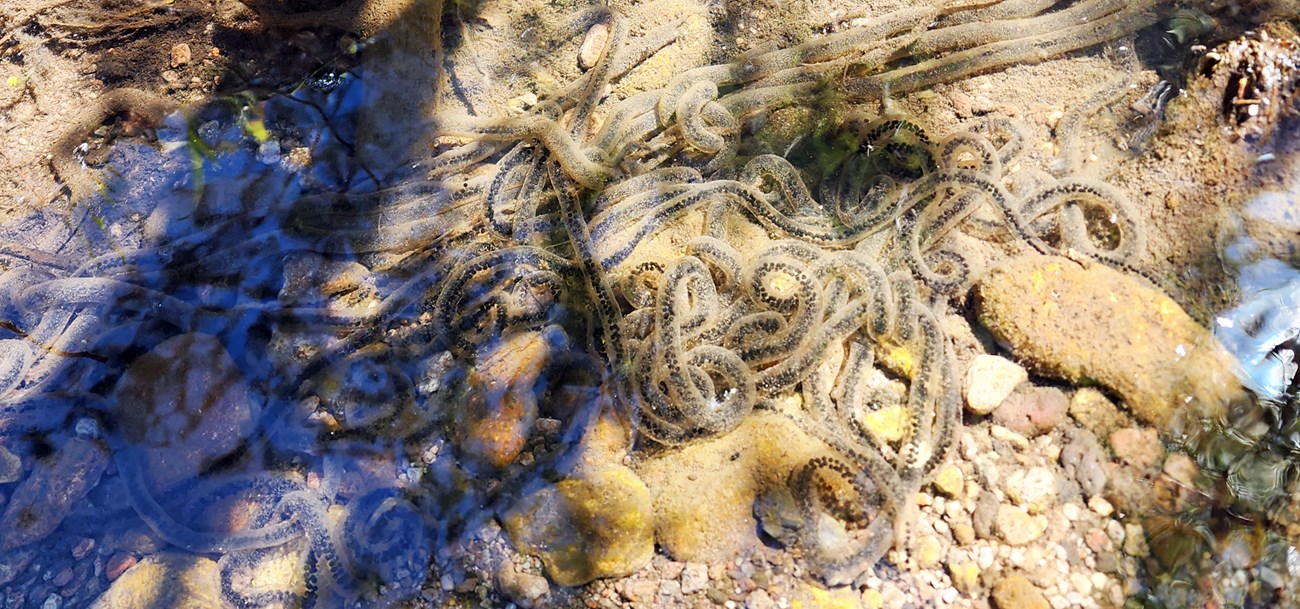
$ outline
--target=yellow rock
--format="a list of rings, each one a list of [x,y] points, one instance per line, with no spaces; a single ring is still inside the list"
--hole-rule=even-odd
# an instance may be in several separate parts
[[[914,556],[917,567],[924,569],[928,569],[937,565],[942,557],[943,548],[940,542],[936,536],[928,535],[921,537],[918,541]]]
[[[932,483],[935,489],[944,495],[951,498],[960,498],[964,489],[964,477],[962,471],[954,464],[949,463],[941,467],[936,473]]]
[[[579,585],[603,577],[616,577],[631,574],[650,560],[654,553],[653,521],[650,494],[645,485],[632,470],[619,465],[547,486],[525,497],[509,510],[503,518],[505,528],[517,550],[540,557],[548,575],[555,583],[565,586]]]
[[[454,440],[465,456],[476,462],[500,468],[512,463],[523,450],[538,416],[537,398],[534,389],[540,373],[552,354],[545,331],[529,331],[508,334],[479,354],[475,368],[466,380],[470,388],[464,406],[458,410],[453,425],[455,429]]]
[[[877,359],[880,364],[889,370],[905,377],[911,377],[915,367],[915,357],[906,346],[895,343],[888,339],[883,339],[877,354]]]
[[[575,458],[574,471],[579,474],[598,471],[608,467],[612,463],[621,463],[630,452],[633,434],[633,424],[614,407],[602,407],[598,417],[583,432]],[[606,389],[602,387],[600,399],[609,399]]]
[[[954,587],[958,591],[968,596],[972,596],[979,590],[979,582],[980,570],[977,564],[973,562],[950,561],[947,565],[948,571]]]
[[[991,596],[994,606],[998,609],[1050,609],[1051,606],[1040,589],[1023,576],[1015,575],[999,580],[994,586]]]
[[[1204,327],[1200,326],[1166,295],[1133,277],[1099,264],[1085,266],[1061,257],[1030,256],[1016,259],[989,272],[976,287],[976,307],[981,322],[1023,362],[1036,372],[1078,383],[1097,382],[1115,392],[1138,419],[1162,427],[1174,413],[1186,406],[1202,416],[1215,416],[1230,401],[1246,397],[1233,372],[1235,361]]]
[[[864,609],[865,594],[858,595],[853,587],[842,587],[826,590],[805,582],[800,582],[792,595],[791,604],[792,609]]]
[[[891,443],[897,442],[903,439],[911,423],[904,405],[891,405],[865,413],[862,417],[862,423],[876,438],[884,442]]]
[[[715,562],[730,559],[743,549],[759,547],[758,524],[754,516],[754,501],[770,489],[785,485],[790,472],[814,457],[831,454],[823,444],[805,433],[784,416],[769,412],[755,412],[731,433],[648,457],[635,466],[649,488],[654,500],[657,540],[666,552],[677,560],[692,562]]]
[[[144,559],[130,568],[91,604],[91,609],[220,609],[224,607],[221,597],[221,576],[217,563],[211,559],[178,553],[162,553]]]
[[[868,589],[863,592],[862,597],[862,604],[865,609],[881,609],[883,606],[883,596],[879,591],[872,589]]]

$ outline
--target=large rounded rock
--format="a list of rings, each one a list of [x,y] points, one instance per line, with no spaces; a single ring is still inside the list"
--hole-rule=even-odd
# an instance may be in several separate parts
[[[91,609],[220,609],[224,607],[221,597],[221,576],[217,563],[211,559],[178,553],[165,553],[149,557],[131,567],[120,577],[91,605]]]
[[[1230,401],[1245,398],[1243,389],[1232,372],[1234,360],[1205,328],[1200,327],[1170,297],[1130,276],[1099,264],[1085,267],[1065,258],[1033,256],[1017,259],[988,273],[976,287],[977,312],[982,323],[1035,372],[1082,384],[1097,382],[1115,392],[1138,418],[1155,425],[1165,425],[1178,408],[1193,407],[1202,415],[1213,415]]]
[[[220,341],[208,334],[184,334],[167,339],[131,363],[119,383],[114,394],[123,439],[144,449],[146,477],[154,488],[162,489],[195,475],[236,448],[251,432],[259,406],[239,369]]]
[[[762,543],[757,534],[758,524],[754,512],[756,499],[786,486],[789,473],[815,457],[832,454],[824,444],[801,430],[787,417],[771,412],[757,412],[744,420],[737,429],[721,437],[704,440],[646,458],[635,466],[653,494],[657,540],[666,552],[675,559],[688,562],[715,562],[727,560]]]
[[[548,575],[555,583],[566,586],[576,586],[603,577],[617,577],[631,574],[649,561],[654,553],[653,518],[649,491],[635,473],[623,466],[615,466],[543,487],[520,500],[504,517],[504,526],[518,551],[540,556]]]

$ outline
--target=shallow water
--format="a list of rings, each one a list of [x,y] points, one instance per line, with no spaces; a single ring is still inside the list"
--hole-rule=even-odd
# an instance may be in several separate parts
[[[1218,125],[1174,87],[1194,91],[1196,57],[1268,14],[1294,19],[1294,7],[1211,3],[1195,9],[1095,0],[1063,3],[1003,2],[963,10],[884,2],[829,16],[817,5],[718,6],[676,1],[609,7],[489,2],[444,6],[441,27],[410,16],[362,41],[358,63],[346,72],[313,74],[286,92],[227,96],[162,118],[153,140],[122,138],[107,152],[94,196],[6,221],[0,258],[0,443],[19,465],[2,483],[9,590],[23,590],[16,606],[38,606],[57,591],[38,563],[86,540],[138,558],[164,550],[215,559],[214,591],[230,606],[503,606],[508,602],[577,607],[600,593],[568,586],[641,568],[604,537],[648,535],[646,523],[609,524],[627,512],[651,519],[649,496],[683,491],[636,478],[676,452],[736,433],[765,412],[786,417],[818,453],[780,472],[750,508],[748,536],[798,552],[797,578],[856,593],[910,566],[907,528],[924,513],[913,500],[946,462],[970,460],[958,448],[964,425],[987,434],[988,418],[962,411],[962,373],[976,348],[1003,353],[977,321],[968,293],[986,271],[1021,255],[1052,254],[1114,269],[1171,293],[1184,309],[1200,311],[1237,362],[1249,403],[1210,405],[1218,420],[1181,420],[1166,438],[1198,463],[1202,485],[1178,512],[1127,516],[1146,525],[1150,557],[1114,569],[1121,600],[1158,606],[1264,606],[1293,592],[1297,568],[1294,529],[1297,313],[1294,206],[1286,116]],[[1244,193],[1218,203],[1199,168],[1168,161],[1193,147],[1178,138],[1201,129],[1246,133],[1214,176]],[[541,555],[549,596],[524,599],[495,571],[510,552]],[[85,606],[110,583],[97,568],[77,567],[67,604]],[[1231,176],[1253,155],[1270,155],[1257,174]],[[1002,32],[1014,7],[1041,18]],[[591,506],[587,496],[606,497],[618,515]]]

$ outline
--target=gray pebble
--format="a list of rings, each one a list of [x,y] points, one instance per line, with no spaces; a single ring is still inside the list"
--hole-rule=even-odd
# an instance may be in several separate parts
[[[993,528],[999,506],[999,502],[994,494],[990,492],[984,492],[978,497],[972,517],[972,525],[978,537],[988,539],[993,539]]]
[[[1084,495],[1089,497],[1099,494],[1105,488],[1109,474],[1108,470],[1109,460],[1096,437],[1089,431],[1078,427],[1067,429],[1067,442],[1061,452],[1060,461],[1067,474],[1071,475],[1079,484]]]
[[[708,577],[707,566],[701,563],[687,563],[682,572],[680,578],[681,594],[691,594],[708,588]]]

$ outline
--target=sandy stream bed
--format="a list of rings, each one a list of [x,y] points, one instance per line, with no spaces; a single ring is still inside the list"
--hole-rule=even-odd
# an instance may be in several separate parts
[[[632,561],[633,572],[572,587],[558,586],[548,564],[512,548],[498,523],[490,520],[425,583],[412,606],[629,607],[959,607],[1119,607],[1169,565],[1159,537],[1177,521],[1157,514],[1224,502],[1197,488],[1197,465],[1182,452],[1166,452],[1152,418],[1126,408],[1124,390],[1097,378],[1094,367],[1077,379],[1011,349],[981,325],[980,300],[962,293],[938,319],[951,343],[967,408],[952,458],[916,496],[912,534],[878,566],[829,587],[810,575],[797,550],[776,543],[765,499],[798,465],[828,449],[775,413],[756,414],[727,435],[675,449],[638,452],[623,458],[653,502],[655,554]],[[893,99],[886,111],[914,118],[934,138],[986,118],[1013,119],[1023,127],[1027,150],[1016,163],[1049,172],[1058,161],[1062,120],[1115,90],[1095,112],[1085,112],[1076,152],[1081,176],[1107,182],[1128,196],[1147,235],[1138,261],[1168,298],[1134,277],[1138,298],[1188,311],[1180,331],[1201,341],[1214,315],[1234,303],[1233,278],[1220,259],[1221,244],[1234,238],[1234,212],[1260,191],[1294,192],[1293,156],[1285,149],[1249,147],[1221,122],[1222,82],[1192,81],[1159,121],[1144,98],[1160,79],[1153,68],[1133,70],[1135,46],[1164,43],[1129,38],[1060,58],[983,74]],[[331,30],[260,31],[257,15],[233,0],[179,1],[142,14],[157,21],[137,30],[82,29],[59,26],[137,3],[11,0],[0,12],[0,219],[21,218],[40,207],[72,208],[51,157],[54,140],[85,119],[87,106],[117,87],[141,88],[178,104],[202,103],[241,73],[264,88],[286,89],[322,62],[342,70],[357,60],[339,52],[357,39]],[[483,1],[469,18],[444,21],[450,77],[459,83],[438,95],[439,107],[488,115],[516,114],[578,76],[581,37],[542,47],[575,4],[566,0]],[[628,18],[634,36],[673,22],[678,37],[611,86],[614,99],[662,86],[675,74],[758,49],[791,46],[912,3],[887,1],[619,2],[610,5]],[[86,549],[85,537],[21,545],[0,561],[0,585],[7,607],[83,606],[112,585],[97,607],[163,607],[169,600],[131,600],[130,582],[162,577],[186,582],[169,591],[195,606],[220,607],[219,575],[211,561],[129,538],[96,540]],[[1115,288],[1082,280],[1080,325],[1124,318],[1132,301],[1108,306],[1101,297]],[[1267,561],[1247,555],[1236,572],[1216,571],[1202,587],[1233,595],[1248,574],[1272,585],[1255,570]],[[1063,333],[1097,337],[1100,350],[1158,343],[1165,338],[1115,337],[1113,328],[1084,326]],[[775,113],[766,129],[791,141],[808,122],[808,110]],[[971,243],[976,278],[1009,259],[1007,248]],[[1111,353],[1121,374],[1128,356],[1168,371],[1174,355]],[[1293,570],[1261,598],[1295,599],[1299,573]],[[1284,231],[1266,246],[1279,258],[1294,254],[1295,235]],[[0,486],[0,508],[17,503],[20,476]],[[998,395],[986,411],[969,405],[971,393]],[[977,363],[997,370],[974,379],[965,372]],[[109,36],[112,43],[85,45],[76,36]],[[44,468],[24,455],[23,473]],[[117,128],[136,137],[129,116]],[[1203,597],[1168,598],[1171,607]],[[0,271],[19,264],[0,256]],[[166,172],[141,166],[145,176]],[[1169,329],[1157,320],[1152,335]]]

